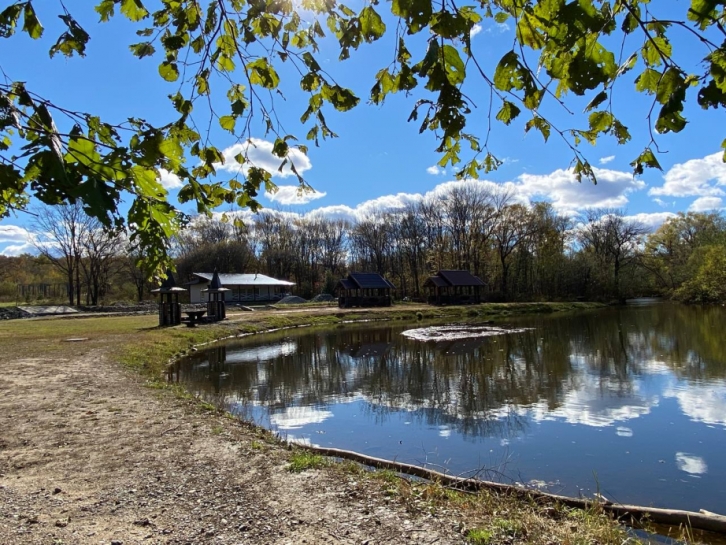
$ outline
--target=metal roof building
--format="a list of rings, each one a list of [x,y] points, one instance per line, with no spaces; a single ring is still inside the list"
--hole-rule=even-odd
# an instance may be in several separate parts
[[[262,274],[218,274],[219,280],[223,286],[229,290],[227,297],[228,302],[276,301],[287,295],[295,283],[283,280],[279,280]],[[191,303],[200,303],[206,300],[201,292],[206,289],[212,280],[214,273],[193,273],[194,279],[186,284],[189,288]]]

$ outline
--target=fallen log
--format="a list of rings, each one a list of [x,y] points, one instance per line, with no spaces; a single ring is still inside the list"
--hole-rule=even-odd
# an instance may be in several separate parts
[[[385,469],[439,483],[446,486],[466,491],[474,492],[486,489],[533,499],[559,503],[574,508],[587,509],[596,506],[627,523],[640,522],[646,520],[653,523],[671,526],[679,526],[726,534],[726,516],[703,510],[696,512],[621,504],[608,501],[597,501],[580,498],[574,498],[497,482],[453,476],[414,465],[369,456],[352,451],[293,443],[299,447],[324,456],[349,460],[378,469]]]

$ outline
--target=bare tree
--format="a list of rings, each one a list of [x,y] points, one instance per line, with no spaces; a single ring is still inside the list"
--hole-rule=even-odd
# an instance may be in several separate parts
[[[643,236],[647,232],[647,228],[639,222],[625,219],[623,211],[614,209],[594,209],[588,211],[586,215],[587,222],[581,229],[578,237],[584,251],[592,253],[598,260],[600,264],[605,266],[612,271],[612,288],[615,298],[621,299],[620,275],[623,268],[628,265],[636,258]]]
[[[115,229],[104,228],[96,218],[90,220],[80,240],[82,255],[80,266],[86,286],[86,304],[97,305],[100,297],[104,296],[109,285],[109,280],[119,264],[117,259],[121,253],[124,241],[123,233]]]
[[[32,225],[33,236],[32,243],[39,253],[45,257],[66,276],[68,284],[68,297],[70,305],[80,305],[80,284],[81,260],[83,253],[83,243],[92,221],[86,214],[80,201],[75,203],[43,207],[38,209]]]

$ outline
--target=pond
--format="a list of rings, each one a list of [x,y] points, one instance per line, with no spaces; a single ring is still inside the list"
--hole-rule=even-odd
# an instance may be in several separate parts
[[[181,361],[171,370],[169,379],[184,382],[189,390],[206,400],[279,433],[285,438],[421,465],[449,473],[524,484],[567,495],[591,497],[597,492],[616,502],[726,513],[726,310],[721,307],[689,307],[666,303],[645,302],[572,314],[519,317],[489,325],[482,321],[466,324],[478,337],[463,337],[446,328],[410,333],[430,324],[348,324],[330,329],[295,329],[222,344]]]

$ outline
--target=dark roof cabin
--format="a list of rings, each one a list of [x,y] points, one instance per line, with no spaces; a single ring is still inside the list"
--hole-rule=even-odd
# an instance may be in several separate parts
[[[476,304],[481,302],[481,288],[487,285],[481,279],[473,275],[469,271],[463,270],[441,270],[436,275],[428,278],[423,284],[424,288],[428,290],[428,303],[437,305],[454,304]]]
[[[339,308],[360,307],[391,306],[391,290],[395,290],[395,286],[378,273],[350,273],[347,278],[341,279],[335,288],[338,295]]]

